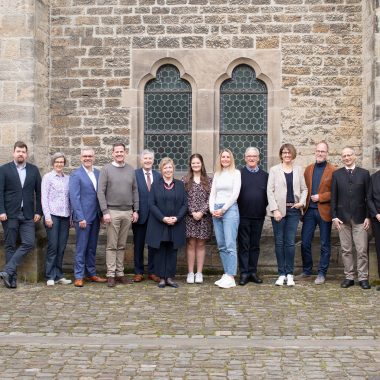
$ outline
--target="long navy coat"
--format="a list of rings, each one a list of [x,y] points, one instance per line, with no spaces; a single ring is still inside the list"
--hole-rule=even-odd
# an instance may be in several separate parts
[[[187,199],[183,182],[178,180],[174,179],[175,184],[174,188],[175,194],[175,205],[176,215],[169,215],[168,210],[168,205],[165,196],[164,180],[161,178],[153,182],[149,197],[150,212],[148,222],[146,237],[146,244],[151,247],[155,248],[159,248],[166,224],[162,221],[164,217],[171,216],[177,217],[177,223],[172,227],[173,243],[173,248],[176,249],[186,244],[185,229],[185,217],[187,210]]]

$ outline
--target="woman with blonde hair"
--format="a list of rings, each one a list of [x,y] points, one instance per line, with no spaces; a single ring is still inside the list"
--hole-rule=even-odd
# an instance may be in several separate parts
[[[222,288],[230,288],[236,286],[234,277],[237,273],[237,254],[236,243],[239,221],[239,214],[237,202],[241,185],[241,176],[240,171],[235,168],[235,162],[232,152],[228,149],[223,149],[216,159],[215,170],[209,201],[209,206],[212,216],[215,234],[220,255],[224,270],[224,275],[214,284]]]
[[[187,200],[183,182],[179,180],[174,179],[174,172],[175,168],[173,159],[166,157],[161,160],[159,168],[163,177],[153,182],[149,196],[149,200],[150,212],[148,222],[146,237],[146,244],[153,249],[155,274],[160,278],[158,285],[159,288],[164,288],[166,285],[175,288],[179,286],[173,279],[176,273],[177,250],[186,243],[185,234],[185,217],[187,210]]]

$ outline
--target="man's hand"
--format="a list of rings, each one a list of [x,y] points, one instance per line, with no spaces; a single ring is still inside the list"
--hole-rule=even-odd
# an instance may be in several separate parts
[[[81,229],[85,229],[87,225],[86,222],[86,220],[81,220],[83,221],[79,221],[79,226]]]
[[[364,220],[363,227],[366,231],[369,229],[370,225],[370,220],[371,219],[367,218]]]
[[[131,220],[132,220],[132,223],[136,223],[138,221],[139,215],[137,212],[133,212]]]
[[[104,214],[103,216],[103,220],[105,224],[109,224],[111,221],[111,215],[109,214]]]
[[[35,214],[34,217],[34,222],[37,223],[41,220],[41,215],[37,214]]]
[[[343,223],[339,218],[335,218],[333,222],[334,225],[337,230],[339,231],[341,230],[341,226]]]
[[[314,202],[318,202],[319,200],[319,194],[314,194],[316,195],[311,195],[311,200]]]
[[[0,215],[0,221],[6,221],[7,219],[7,214],[5,213],[1,214]]]

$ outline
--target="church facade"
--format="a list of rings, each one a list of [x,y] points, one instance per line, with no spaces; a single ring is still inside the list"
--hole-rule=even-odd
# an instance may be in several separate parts
[[[138,154],[145,146],[154,149],[158,158],[168,155],[174,158],[179,173],[185,172],[189,155],[197,151],[204,156],[208,172],[212,172],[215,158],[221,146],[233,151],[240,166],[245,147],[252,145],[260,148],[262,165],[267,168],[277,163],[279,146],[285,142],[292,142],[298,150],[297,162],[304,166],[313,160],[314,144],[323,139],[329,142],[331,160],[339,165],[340,150],[348,144],[356,149],[362,166],[374,171],[378,165],[380,101],[379,96],[379,51],[377,19],[378,3],[366,0],[49,0],[1,0],[0,51],[0,162],[9,161],[14,140],[23,140],[29,145],[31,158],[44,172],[48,169],[48,156],[58,150],[67,154],[70,168],[78,166],[81,147],[90,146],[96,151],[98,167],[109,161],[113,142],[122,141],[128,146],[128,161],[135,167],[138,163]]]

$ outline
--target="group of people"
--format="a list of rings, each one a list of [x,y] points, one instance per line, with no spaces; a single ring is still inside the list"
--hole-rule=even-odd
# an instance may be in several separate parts
[[[324,140],[316,145],[315,162],[304,170],[293,162],[297,153],[293,144],[282,144],[279,153],[280,163],[270,168],[269,174],[259,166],[261,152],[255,147],[246,148],[245,164],[240,170],[236,169],[233,153],[228,149],[223,149],[217,157],[213,179],[207,175],[202,156],[196,153],[190,157],[188,173],[180,180],[174,178],[175,164],[170,157],[163,158],[159,164],[159,171],[153,170],[154,152],[147,149],[142,151],[140,157],[141,168],[135,170],[126,163],[126,146],[122,143],[114,143],[112,153],[113,161],[99,170],[94,167],[95,153],[92,148],[82,148],[81,153],[81,166],[70,175],[65,174],[66,156],[59,152],[51,157],[52,170],[41,178],[38,168],[27,162],[28,150],[24,142],[19,141],[14,144],[13,161],[0,167],[0,218],[4,231],[5,265],[0,276],[7,288],[17,288],[17,268],[25,255],[33,249],[35,242],[35,225],[43,216],[48,242],[45,259],[46,286],[72,283],[63,274],[63,258],[71,224],[76,228],[76,246],[74,260],[74,286],[83,287],[86,281],[104,283],[110,287],[144,280],[144,248],[148,247],[147,277],[160,287],[179,287],[175,280],[178,249],[185,245],[188,265],[187,284],[203,283],[203,269],[206,243],[214,232],[224,272],[222,277],[214,283],[221,288],[231,288],[236,286],[235,278],[239,267],[240,277],[238,284],[243,286],[250,282],[263,283],[257,272],[261,236],[266,215],[271,216],[278,269],[277,286],[294,286],[297,279],[302,280],[312,277],[312,243],[317,225],[320,232],[320,260],[315,285],[325,283],[331,255],[331,225],[337,228],[340,239],[345,278],[340,287],[347,288],[355,284],[353,244],[357,253],[358,284],[364,289],[369,289],[368,274],[368,234],[371,224],[374,232],[380,273],[380,170],[371,177],[368,171],[357,166],[355,151],[349,147],[344,148],[341,155],[343,167],[338,169],[328,161],[328,145]],[[96,252],[100,223],[106,224],[106,278],[99,276],[96,271]],[[127,237],[132,225],[134,253],[134,276],[132,281],[125,276],[124,262]],[[303,269],[301,274],[294,276],[295,241],[298,225],[302,219],[301,246]]]

